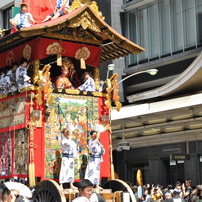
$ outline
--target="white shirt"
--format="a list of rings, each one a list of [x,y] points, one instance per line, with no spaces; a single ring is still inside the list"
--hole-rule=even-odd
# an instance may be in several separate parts
[[[60,9],[64,1],[65,0],[57,0],[56,3],[57,10],[58,9]],[[69,0],[66,2],[65,8],[68,7],[69,7]]]
[[[93,78],[89,77],[89,78],[85,80],[85,81],[78,89],[82,91],[95,91],[95,84]]]
[[[72,202],[90,202],[89,199],[88,199],[85,197],[79,197],[75,198]]]
[[[17,13],[14,19],[14,20],[19,27],[20,28],[24,28],[32,26],[32,24],[29,19],[29,18],[33,16],[29,13],[18,13],[18,15]]]

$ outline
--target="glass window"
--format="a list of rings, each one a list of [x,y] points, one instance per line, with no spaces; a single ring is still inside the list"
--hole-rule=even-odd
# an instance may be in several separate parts
[[[181,0],[177,0],[173,1],[170,1],[171,5],[171,16],[172,22],[171,20],[172,28],[172,38],[173,48],[173,52],[175,52],[183,49],[183,26],[182,9],[182,4]]]
[[[148,23],[149,27],[149,31],[147,33],[149,37],[149,58],[154,58],[159,57],[159,30],[158,9],[158,5],[157,3],[148,7],[148,18],[149,22]]]
[[[183,8],[184,30],[184,38],[185,48],[191,47],[196,45],[196,30],[195,25],[196,27],[195,16],[195,5],[194,0],[183,0]]]
[[[144,48],[145,48],[145,51],[140,54],[139,57],[139,61],[143,60],[148,59],[148,33],[149,35],[148,30],[148,23],[147,12],[147,8],[142,8],[144,9],[140,9],[138,13],[138,29],[139,27],[138,32],[138,44]]]
[[[133,41],[135,43],[137,43],[136,30],[136,13],[134,10],[134,12],[129,14],[129,24],[130,40]],[[137,63],[137,55],[135,54],[131,55],[130,55],[129,59],[130,58],[129,64],[131,64],[129,65]]]
[[[196,0],[196,21],[197,37],[197,43],[198,45],[202,45],[202,25],[201,27],[202,23],[202,1],[200,0]]]
[[[176,53],[186,51],[190,48],[196,47],[197,44],[202,46],[202,0],[156,0],[154,3],[148,4],[143,7],[137,8],[130,12],[129,17],[129,37],[132,41],[145,48],[144,52],[137,56],[130,56],[129,64],[133,64],[146,62],[150,60],[157,59],[162,56],[165,56],[172,53]]]
[[[12,7],[10,7],[4,10],[3,11],[3,28],[6,29],[10,29],[11,27],[10,23],[9,22],[9,21],[12,17]]]
[[[171,53],[171,29],[170,12],[170,7],[169,0],[161,0],[159,4],[159,12],[160,18],[159,16],[160,22],[160,34],[161,40],[160,38],[161,44],[161,55],[165,55]]]

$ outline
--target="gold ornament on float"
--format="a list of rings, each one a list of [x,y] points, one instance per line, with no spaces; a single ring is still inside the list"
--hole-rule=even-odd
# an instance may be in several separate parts
[[[26,45],[23,50],[23,57],[29,61],[31,56],[31,46],[27,44]]]

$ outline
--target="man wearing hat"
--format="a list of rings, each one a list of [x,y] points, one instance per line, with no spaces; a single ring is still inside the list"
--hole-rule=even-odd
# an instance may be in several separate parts
[[[28,4],[24,3],[20,3],[22,4],[19,4],[20,8],[21,8],[20,13],[16,14],[16,16],[12,19],[10,19],[10,22],[13,28],[17,29],[15,30],[19,30],[19,29],[28,27],[32,26],[35,22],[31,14],[27,12]]]

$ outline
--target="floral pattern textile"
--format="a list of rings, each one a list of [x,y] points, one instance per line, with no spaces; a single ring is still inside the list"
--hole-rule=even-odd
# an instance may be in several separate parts
[[[59,182],[62,183],[73,183],[74,181],[74,158],[77,157],[78,150],[77,152],[77,146],[74,141],[65,137],[63,137],[62,144],[62,150],[63,154],[60,173],[59,178]]]
[[[86,170],[85,179],[89,179],[92,183],[98,185],[100,181],[100,164],[102,160],[102,156],[104,151],[103,152],[103,148],[100,142],[98,141],[96,144],[96,140],[90,139],[88,145],[89,147],[90,157]]]
[[[26,100],[26,96],[24,95],[20,96],[19,96],[8,99],[0,102],[0,111],[1,109],[0,118],[0,129],[16,125],[25,123],[25,112]]]

